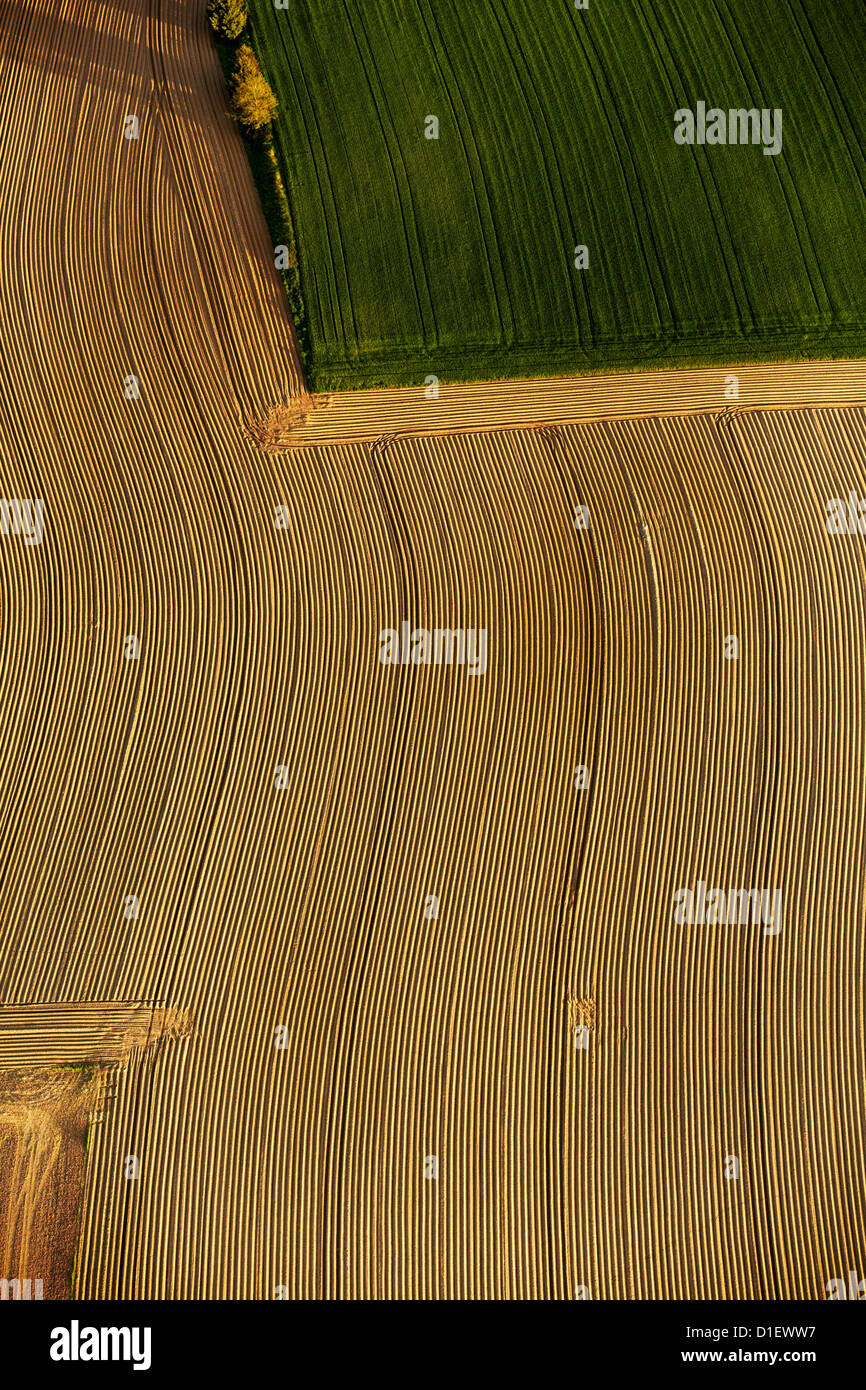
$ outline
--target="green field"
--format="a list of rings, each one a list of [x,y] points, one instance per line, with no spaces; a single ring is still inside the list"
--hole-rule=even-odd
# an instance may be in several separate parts
[[[866,7],[861,0],[594,0],[584,12],[567,0],[293,0],[281,11],[269,0],[251,0],[250,34],[281,107],[273,133],[297,241],[309,374],[316,389],[419,382],[430,372],[445,381],[728,361],[866,355]],[[756,145],[677,145],[673,111],[704,100],[709,107],[782,109],[783,149],[775,158]],[[588,246],[589,268],[574,268],[577,244]],[[424,138],[428,115],[439,117],[439,139]]]

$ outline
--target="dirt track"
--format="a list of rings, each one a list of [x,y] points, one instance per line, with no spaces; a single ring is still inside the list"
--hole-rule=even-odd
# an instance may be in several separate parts
[[[259,454],[243,439],[240,418],[300,389],[290,324],[198,4],[0,6],[2,71],[3,496],[45,498],[43,544],[0,535],[3,743],[0,809],[0,1001],[148,1000],[190,1014],[196,1032],[155,1051],[134,1050],[91,1140],[77,1288],[89,1296],[487,1296],[820,1296],[827,1279],[866,1268],[862,999],[866,588],[863,537],[825,534],[825,499],[866,487],[866,417],[860,408],[624,422]],[[784,886],[785,926],[776,938],[755,927],[675,927],[670,895],[695,881]],[[488,628],[489,672],[380,667],[377,635],[402,621]],[[592,1019],[588,1050],[573,1046],[575,1019]],[[121,138],[126,113],[140,116],[139,141]],[[740,661],[724,661],[726,634],[741,637]],[[590,790],[574,791],[575,764],[590,766]],[[591,508],[590,532],[574,529],[578,502]],[[141,377],[140,399],[124,399],[127,374]],[[725,1156],[739,1156],[740,1178],[725,1180]],[[123,658],[127,635],[141,639],[138,659]]]

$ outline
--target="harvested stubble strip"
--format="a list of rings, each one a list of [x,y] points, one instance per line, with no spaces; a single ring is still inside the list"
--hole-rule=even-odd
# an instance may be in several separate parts
[[[177,1037],[189,1032],[189,1020],[177,1011],[158,1008],[139,1002],[67,1002],[0,1007],[0,1071],[22,1067],[40,1067],[118,1061],[133,1047],[147,1046],[164,1036]]]

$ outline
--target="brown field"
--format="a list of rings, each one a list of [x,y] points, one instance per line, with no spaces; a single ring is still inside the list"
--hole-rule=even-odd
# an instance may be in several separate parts
[[[592,409],[527,407],[524,382],[494,416],[484,387],[461,405],[460,433],[413,437],[413,416],[372,403],[362,425],[282,454],[255,447],[244,425],[303,392],[291,325],[199,5],[0,4],[2,355],[0,494],[46,501],[43,543],[0,534],[2,758],[0,781],[0,1002],[11,1009],[54,1005],[64,1019],[91,1000],[120,1011],[89,1023],[125,1043],[88,1150],[74,1287],[82,1296],[575,1298],[822,1297],[827,1279],[866,1269],[866,1090],[863,1031],[866,684],[866,540],[825,532],[826,498],[866,489],[866,414],[862,363],[822,377],[804,406],[802,369],[767,368],[766,405],[717,420],[725,399],[693,398],[608,419],[595,383]],[[405,618],[418,625],[487,628],[489,670],[381,668],[378,633]],[[784,928],[675,926],[671,894],[697,882],[783,886]],[[133,1000],[170,1012],[158,1046],[121,1016]],[[22,1139],[3,1140],[4,1214],[19,1200]],[[139,141],[121,138],[128,112],[140,116]],[[574,528],[576,504],[590,507],[590,531]],[[729,633],[740,637],[739,661],[723,659]],[[576,765],[589,766],[589,790],[574,790]],[[123,396],[128,374],[140,377],[139,399]]]
[[[0,1278],[11,1282],[0,1297],[20,1297],[26,1291],[12,1287],[11,1280],[30,1281],[29,1298],[54,1299],[68,1297],[78,1238],[87,1127],[90,1110],[96,1102],[98,1083],[88,1070],[41,1069],[0,1071]]]

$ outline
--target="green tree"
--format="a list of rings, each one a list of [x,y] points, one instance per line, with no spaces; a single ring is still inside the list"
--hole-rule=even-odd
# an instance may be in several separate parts
[[[253,137],[266,133],[277,112],[278,104],[275,96],[261,70],[252,48],[245,44],[238,51],[237,59],[232,78],[232,114],[247,135]]]
[[[207,12],[211,25],[220,37],[229,40],[234,40],[240,35],[247,23],[247,8],[245,0],[208,0]]]

